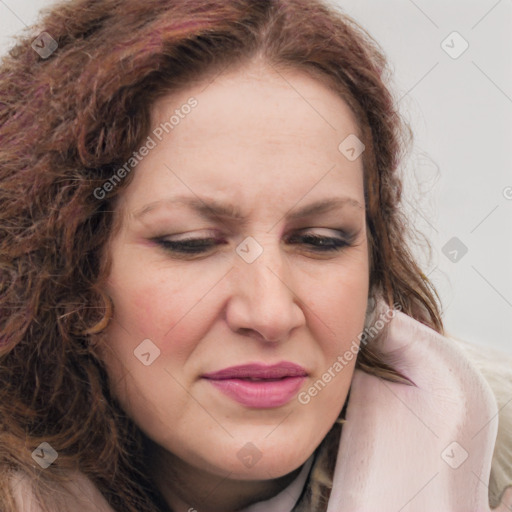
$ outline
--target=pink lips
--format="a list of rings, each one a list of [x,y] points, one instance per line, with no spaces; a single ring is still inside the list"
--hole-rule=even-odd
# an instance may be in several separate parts
[[[231,367],[215,372],[204,374],[203,378],[229,397],[248,407],[255,408],[272,408],[279,407],[289,402],[298,391],[307,376],[307,372],[301,366],[288,362],[283,362],[269,366],[256,363]]]

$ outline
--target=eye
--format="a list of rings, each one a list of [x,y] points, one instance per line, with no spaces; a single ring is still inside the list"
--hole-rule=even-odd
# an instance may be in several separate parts
[[[174,253],[186,255],[192,255],[205,253],[221,243],[223,242],[218,239],[209,237],[211,238],[187,238],[174,241],[163,238],[154,239],[155,242],[162,247],[167,250]]]
[[[351,245],[351,240],[346,238],[325,236],[309,233],[310,234],[294,235],[288,239],[288,243],[296,244],[295,240],[302,241],[303,244],[308,246],[310,250],[318,252],[334,252],[339,251],[344,248]]]
[[[183,256],[183,257],[204,254],[216,247],[216,246],[228,243],[221,239],[212,237],[204,238],[194,238],[191,237],[178,240],[170,240],[167,238],[157,238],[152,240],[166,250],[171,252],[178,257]],[[288,238],[287,242],[292,245],[303,244],[308,250],[320,253],[333,252],[340,251],[344,248],[351,245],[351,237],[345,235],[345,238],[340,237],[324,236],[312,233],[295,234]]]

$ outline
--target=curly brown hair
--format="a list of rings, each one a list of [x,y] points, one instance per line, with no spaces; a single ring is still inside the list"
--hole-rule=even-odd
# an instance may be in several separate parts
[[[109,392],[107,372],[90,339],[103,330],[112,312],[112,303],[102,290],[110,262],[103,250],[114,231],[115,200],[131,182],[132,172],[100,200],[94,192],[136,151],[150,130],[150,109],[157,99],[194,81],[260,55],[276,69],[297,68],[326,83],[348,103],[357,118],[366,149],[363,158],[367,227],[369,240],[371,296],[380,292],[388,304],[400,304],[401,310],[439,332],[443,332],[438,295],[407,249],[410,229],[400,208],[402,188],[397,171],[411,135],[386,85],[390,74],[384,55],[376,43],[353,19],[318,0],[70,0],[53,6],[29,32],[20,37],[0,66],[0,476],[0,507],[4,512],[17,511],[7,477],[17,471],[29,477],[43,510],[47,510],[52,489],[72,470],[81,470],[97,487],[115,511],[153,512],[167,508],[140,463],[145,451],[144,437]],[[335,426],[320,447],[305,502],[308,510],[325,510],[334,461]],[[361,348],[356,367],[391,380],[401,378],[369,344]],[[43,472],[34,463],[31,452],[45,440],[59,453],[58,461]],[[31,46],[35,36],[45,30],[59,46],[44,59]]]

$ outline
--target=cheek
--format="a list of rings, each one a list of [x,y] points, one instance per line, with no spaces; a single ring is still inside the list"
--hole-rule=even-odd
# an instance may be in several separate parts
[[[333,271],[321,281],[324,285],[311,288],[309,303],[319,319],[323,320],[331,341],[326,347],[330,353],[342,351],[358,336],[363,329],[368,301],[369,285],[369,280],[367,268],[363,263],[359,266],[345,271]]]
[[[201,298],[208,292],[208,276],[203,274],[204,279],[198,280],[197,274],[184,271],[180,272],[158,265],[147,265],[147,269],[137,269],[133,267],[133,259],[126,261],[119,261],[112,269],[107,290],[114,302],[114,323],[118,328],[111,338],[121,338],[141,341],[148,338],[155,342],[163,352],[174,351],[178,353],[183,352],[192,341],[200,338],[207,322],[208,312]]]
[[[162,269],[153,274],[147,270],[139,272],[130,271],[125,267],[116,266],[112,271],[108,284],[108,291],[114,303],[113,319],[105,333],[102,357],[106,362],[113,390],[125,411],[144,431],[149,417],[155,430],[165,430],[161,408],[165,409],[166,422],[177,422],[179,417],[187,408],[187,397],[179,383],[187,384],[185,379],[180,373],[201,337],[204,323],[199,323],[193,307],[198,301],[192,287],[186,287]],[[145,353],[149,353],[149,364],[145,365],[143,361]],[[151,345],[145,340],[151,340]]]

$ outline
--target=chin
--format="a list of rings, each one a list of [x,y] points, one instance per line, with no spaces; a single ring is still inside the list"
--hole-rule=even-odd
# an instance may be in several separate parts
[[[313,453],[315,448],[313,445],[310,450],[305,448],[301,450],[297,449],[296,443],[283,444],[285,443],[271,444],[267,442],[258,447],[256,443],[248,442],[241,447],[236,449],[236,455],[234,459],[230,458],[223,469],[226,472],[231,473],[231,478],[239,480],[266,480],[278,478],[287,475],[302,466]]]

